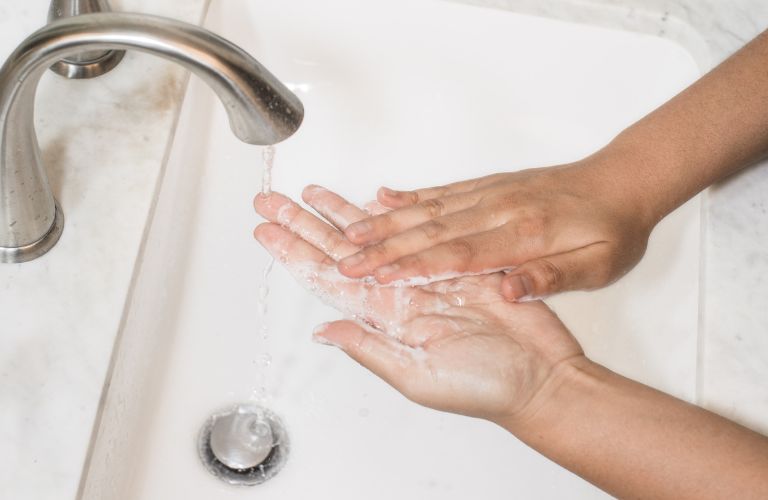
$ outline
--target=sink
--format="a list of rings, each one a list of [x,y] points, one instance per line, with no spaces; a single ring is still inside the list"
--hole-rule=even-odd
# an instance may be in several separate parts
[[[225,113],[208,88],[191,79],[117,343],[81,487],[81,498],[182,499],[262,498],[412,499],[605,498],[606,494],[534,452],[500,428],[482,421],[417,407],[336,350],[310,342],[313,326],[340,316],[307,293],[277,264],[269,276],[268,313],[262,326],[257,302],[269,256],[251,237],[258,220],[250,205],[261,184],[261,149],[238,142],[229,131]],[[366,202],[380,185],[405,188],[438,184],[503,171],[555,164],[579,159],[605,144],[619,131],[685,87],[700,74],[687,51],[659,38],[520,15],[509,11],[440,0],[329,0],[259,1],[234,0],[213,3],[206,25],[244,47],[292,88],[306,105],[306,121],[296,136],[277,146],[273,188],[296,198],[305,184],[316,183],[335,189],[355,202]],[[623,281],[595,293],[568,293],[548,301],[572,329],[590,357],[623,374],[690,401],[696,401],[701,199],[695,198],[664,220],[653,234],[646,257]],[[258,401],[282,418],[292,445],[284,469],[268,482],[249,488],[229,486],[208,473],[196,453],[198,431],[212,413],[247,401]]]

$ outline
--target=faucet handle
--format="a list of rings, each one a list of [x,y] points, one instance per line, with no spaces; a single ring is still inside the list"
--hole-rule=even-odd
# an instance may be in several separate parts
[[[108,72],[116,66],[123,58],[125,51],[119,50],[92,50],[79,53],[56,62],[50,69],[60,75],[70,79],[81,79],[97,77]],[[62,18],[77,16],[83,14],[87,14],[112,11],[108,0],[51,0],[48,18],[49,23]]]

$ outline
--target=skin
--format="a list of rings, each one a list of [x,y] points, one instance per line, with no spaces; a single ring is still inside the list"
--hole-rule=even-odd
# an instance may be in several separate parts
[[[622,498],[654,498],[663,499],[768,498],[768,439],[714,414],[617,375],[587,359],[575,338],[543,302],[511,303],[496,293],[505,275],[501,273],[462,277],[421,286],[401,287],[385,286],[370,280],[349,279],[338,272],[337,261],[361,250],[336,228],[320,220],[283,195],[257,196],[255,209],[270,222],[257,226],[254,237],[302,282],[351,318],[323,325],[314,332],[317,341],[336,346],[413,401],[432,408],[482,418],[498,424],[546,456],[612,494]],[[305,190],[304,199],[335,223],[361,220],[369,215],[323,188],[312,187]]]
[[[374,276],[380,284],[420,276],[478,272],[505,267],[513,271],[501,280],[501,293],[511,301],[541,297],[566,290],[598,288],[614,282],[630,270],[643,256],[651,230],[663,217],[708,186],[764,157],[768,151],[768,74],[768,32],[764,33],[706,76],[616,137],[610,144],[586,159],[567,165],[503,174],[409,192],[380,188],[377,197],[381,205],[395,210],[343,226],[349,241],[365,248],[338,263],[340,272],[349,277]]]

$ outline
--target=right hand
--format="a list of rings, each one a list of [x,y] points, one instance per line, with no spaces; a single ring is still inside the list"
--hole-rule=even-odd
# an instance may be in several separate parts
[[[651,230],[658,219],[644,212],[648,204],[616,188],[630,184],[607,169],[599,169],[600,160],[588,159],[581,162],[562,166],[499,174],[444,186],[408,191],[379,190],[378,202],[391,210],[344,227],[346,238],[365,249],[339,262],[339,270],[346,276],[355,278],[372,275],[382,284],[411,279],[483,273],[501,269],[508,270],[500,288],[506,300],[525,301],[573,289],[593,289],[608,285],[628,272],[643,256]]]

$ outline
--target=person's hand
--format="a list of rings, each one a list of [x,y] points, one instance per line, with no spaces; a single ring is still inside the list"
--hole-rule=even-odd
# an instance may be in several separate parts
[[[254,233],[259,242],[293,274],[296,279],[325,301],[344,313],[348,319],[323,325],[315,331],[315,340],[336,346],[415,402],[437,409],[505,422],[533,411],[545,386],[567,367],[585,358],[579,345],[555,315],[541,301],[514,305],[497,293],[504,273],[453,279],[421,286],[383,286],[370,279],[351,279],[338,273],[337,261],[360,250],[346,239],[340,231],[317,218],[284,196],[274,193],[269,196],[256,196],[255,205],[258,212],[271,222],[258,226]],[[336,225],[350,224],[369,215],[329,191],[313,187],[305,190],[304,199]]]
[[[594,167],[598,160],[590,159],[578,164],[500,174],[444,186],[408,191],[378,190],[378,202],[392,210],[343,227],[346,238],[365,249],[342,260],[339,267],[342,274],[355,278],[372,275],[382,284],[405,280],[424,282],[430,278],[476,274],[503,269],[511,271],[501,282],[502,294],[510,301],[525,301],[568,290],[597,288],[608,285],[628,272],[643,256],[651,230],[657,220],[645,213],[642,202],[619,191],[617,186],[628,184]]]

